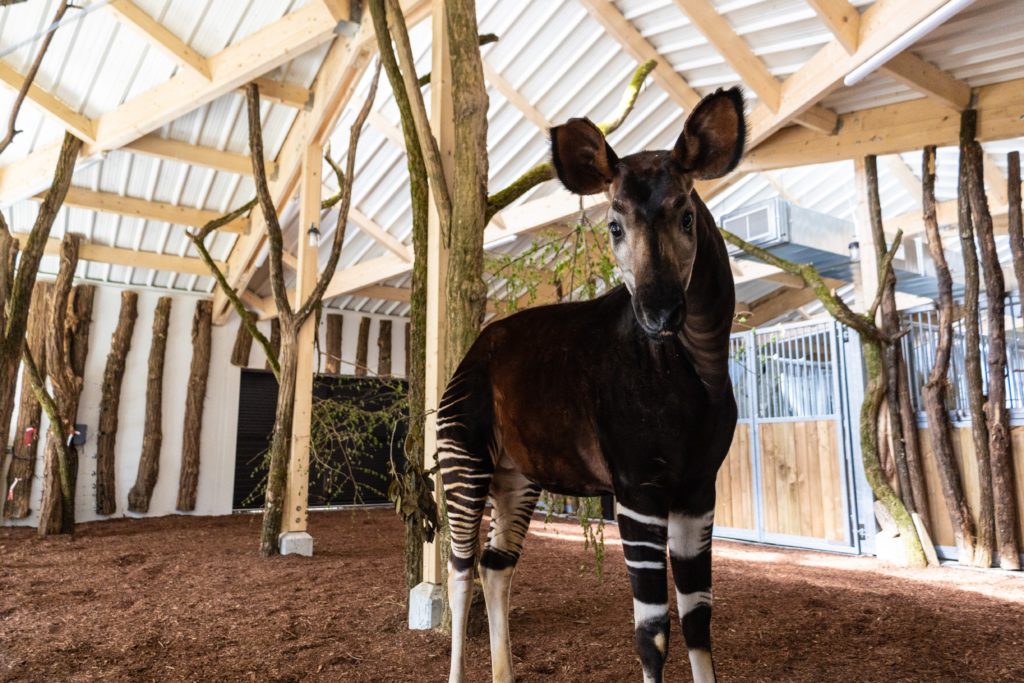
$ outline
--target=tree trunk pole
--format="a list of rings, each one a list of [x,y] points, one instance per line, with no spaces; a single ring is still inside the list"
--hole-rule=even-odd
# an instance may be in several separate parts
[[[1024,227],[1022,219],[1021,178],[1020,154],[1017,150],[1008,154],[1008,231],[1013,263],[1014,272],[1018,288],[1018,298],[1021,305],[1022,317],[1024,317]]]
[[[900,349],[899,342],[883,344],[881,357],[893,457],[902,500],[912,514],[917,510],[907,457],[902,421],[900,415],[899,383]],[[865,158],[865,174],[868,185],[868,204],[876,261],[880,267],[887,250],[881,213],[876,156],[870,155]],[[899,327],[899,318],[895,302],[895,278],[886,278],[879,268],[879,286],[882,290],[880,328],[885,337],[894,338]]]
[[[918,432],[917,414],[913,407],[910,394],[909,377],[904,354],[900,347],[898,372],[899,380],[898,394],[899,400],[899,408],[911,486],[916,507],[915,511],[919,516],[924,527],[931,533],[933,529],[930,517],[927,480],[925,476]]]
[[[186,512],[194,511],[195,507],[200,465],[202,422],[208,379],[211,351],[212,300],[202,300],[197,302],[192,324],[192,337],[193,353],[188,384],[182,443],[182,457],[176,510]]]
[[[360,322],[358,334],[356,356],[354,375],[361,377],[367,375],[368,367],[368,359],[369,337],[371,319],[368,317],[363,317]]]
[[[980,501],[977,513],[977,542],[974,565],[987,568],[991,565],[995,541],[994,498],[988,432],[984,409],[983,379],[980,355],[980,337],[979,300],[980,287],[979,266],[973,228],[969,190],[969,148],[975,137],[977,115],[975,110],[966,110],[961,115],[958,199],[959,234],[964,265],[965,290],[964,305],[965,371],[971,415],[971,430],[978,467]]]
[[[244,324],[240,324],[236,336],[231,357],[231,364],[237,367],[244,368],[248,367],[253,339],[248,329]]]
[[[266,558],[279,552],[279,537],[282,526],[283,508],[287,478],[294,411],[295,385],[297,374],[297,339],[298,331],[290,319],[282,321],[281,330],[280,372],[277,404],[275,414],[275,426],[268,455],[268,478],[261,531],[260,554]]]
[[[988,395],[985,406],[988,432],[997,555],[1000,568],[1008,570],[1020,570],[1016,503],[1012,457],[1010,448],[1009,419],[1006,407],[1006,387],[1005,380],[1007,365],[1005,323],[1005,282],[995,241],[993,225],[984,188],[983,167],[983,152],[979,143],[973,141],[968,148],[968,183],[973,224],[977,232],[984,274],[987,305],[988,356]]]
[[[172,302],[171,297],[161,297],[157,304],[154,317],[153,330],[148,366],[143,446],[140,457],[136,481],[128,496],[128,510],[137,513],[148,513],[151,495],[159,474],[159,461],[162,443],[162,392],[168,328]]]
[[[922,393],[928,421],[928,430],[945,504],[962,564],[974,564],[977,543],[974,524],[964,492],[958,463],[953,447],[950,422],[945,399],[949,385],[948,377],[953,335],[954,300],[952,275],[947,262],[937,220],[935,195],[936,147],[930,146],[924,148],[922,177],[923,197],[923,215],[929,251],[935,265],[938,291],[938,340],[936,346],[935,359]]]
[[[275,359],[279,356],[280,350],[280,321],[277,317],[271,320],[271,326],[270,347]],[[272,369],[271,359],[267,358],[265,365],[266,370]]]
[[[111,515],[116,511],[116,482],[115,453],[120,397],[127,356],[137,316],[137,292],[123,291],[121,297],[121,304],[118,322],[112,341],[106,364],[101,392],[101,399],[97,445],[96,486],[96,510],[98,514]]]
[[[381,320],[378,335],[378,365],[377,376],[383,378],[392,376],[392,322],[389,320]]]
[[[12,460],[8,470],[4,490],[11,498],[4,507],[4,517],[12,519],[26,518],[30,511],[30,496],[41,434],[41,405],[31,389],[31,381],[27,368],[22,372],[22,386],[17,424],[14,439]],[[46,282],[37,282],[33,294],[28,320],[27,344],[29,351],[36,360],[41,374],[45,375],[45,343],[47,331],[47,315],[52,285]]]
[[[328,314],[326,320],[326,342],[325,347],[326,360],[325,369],[328,374],[340,374],[341,370],[341,363],[343,336],[343,325],[344,319],[343,315],[337,314]]]

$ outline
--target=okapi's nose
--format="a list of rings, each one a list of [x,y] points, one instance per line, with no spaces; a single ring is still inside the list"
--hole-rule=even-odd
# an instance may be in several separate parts
[[[685,300],[678,300],[671,304],[654,307],[643,307],[638,318],[641,325],[650,337],[665,337],[673,335],[681,329],[686,310]]]

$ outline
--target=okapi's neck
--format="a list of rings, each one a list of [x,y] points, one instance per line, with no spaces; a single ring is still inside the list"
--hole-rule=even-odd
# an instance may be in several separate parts
[[[690,354],[696,370],[713,400],[722,397],[729,389],[728,363],[730,338],[735,305],[734,283],[726,246],[708,209],[693,193],[700,210],[696,258],[686,292],[687,314],[681,338],[684,346]]]

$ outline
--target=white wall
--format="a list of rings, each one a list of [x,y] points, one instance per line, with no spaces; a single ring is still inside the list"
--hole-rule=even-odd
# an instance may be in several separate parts
[[[154,311],[161,292],[139,291],[138,314],[122,385],[115,459],[116,471],[117,510],[112,517],[136,517],[175,514],[179,475],[186,394],[192,354],[191,327],[197,296],[173,293],[164,370],[162,424],[163,439],[158,476],[147,516],[127,512],[127,493],[134,484],[144,435],[146,381]],[[234,316],[228,324],[213,328],[211,362],[204,408],[200,468],[195,515],[222,515],[231,513],[240,369],[229,363],[239,320]],[[95,477],[97,434],[102,378],[119,311],[121,287],[96,286],[84,385],[77,422],[88,425],[87,440],[81,448],[76,494],[76,521],[83,522],[106,518],[95,513]],[[352,374],[360,314],[345,313],[343,336],[343,374]],[[23,520],[11,520],[8,524],[36,526],[41,493],[44,444],[40,442],[31,496],[31,515]],[[405,369],[404,320],[394,320],[392,334],[393,374],[403,374]],[[376,369],[380,316],[372,316],[368,364]],[[264,368],[265,357],[258,344],[253,344],[249,367]],[[44,414],[40,432],[46,434],[48,423]],[[260,325],[269,335],[269,322]],[[326,339],[323,327],[319,339]],[[12,433],[12,440],[22,436]]]

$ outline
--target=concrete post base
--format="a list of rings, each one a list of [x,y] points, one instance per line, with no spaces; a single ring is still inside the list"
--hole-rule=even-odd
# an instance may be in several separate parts
[[[308,557],[313,555],[313,540],[310,534],[306,532],[284,532],[279,537],[280,555],[299,555]]]
[[[438,584],[424,582],[419,584],[410,590],[409,609],[409,630],[427,630],[432,629],[440,625],[443,613],[442,596],[442,587]]]

